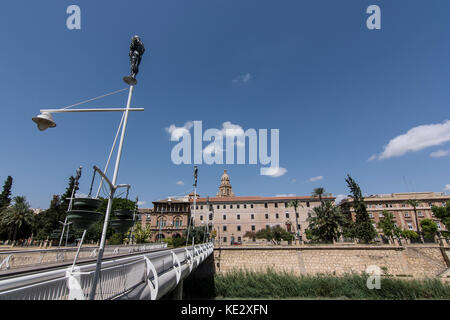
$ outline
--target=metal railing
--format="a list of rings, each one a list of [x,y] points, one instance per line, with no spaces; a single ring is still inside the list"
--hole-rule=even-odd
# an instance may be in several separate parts
[[[131,256],[103,261],[95,298],[97,300],[126,299],[158,299],[171,291],[206,259],[214,250],[212,242],[198,245]],[[54,270],[0,280],[0,300],[83,300],[87,298],[90,291],[95,271],[95,262],[84,265]]]
[[[72,247],[70,248],[40,249],[36,250],[26,250],[8,251],[0,252],[0,271],[20,268],[40,266],[57,263],[70,262],[75,258],[77,247]],[[168,243],[160,243],[156,244],[121,245],[113,246],[105,246],[104,256],[108,257],[134,253],[143,252],[166,248]],[[81,260],[97,257],[98,251],[98,247],[89,246],[91,247],[82,247],[78,259]]]

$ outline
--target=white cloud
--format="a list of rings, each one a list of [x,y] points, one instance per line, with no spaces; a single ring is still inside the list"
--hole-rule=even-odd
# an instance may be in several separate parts
[[[184,182],[180,180],[181,181],[177,181],[176,184],[179,185],[184,185]]]
[[[176,127],[176,125],[172,124],[169,127],[165,128],[166,132],[167,132],[171,135],[171,139],[174,140],[178,140],[193,127],[193,122],[189,121],[185,123],[183,127]]]
[[[378,157],[378,159],[388,159],[388,158],[401,156],[408,152],[414,152],[419,151],[425,148],[440,145],[446,142],[450,141],[450,120],[447,120],[442,123],[416,126],[409,130],[404,134],[398,136],[390,140],[388,144],[385,146],[384,150]]]
[[[215,141],[211,143],[203,149],[203,154],[206,155],[210,155],[214,153],[215,154],[221,153],[223,150],[221,145]]]
[[[450,191],[450,184],[446,184],[444,188],[444,191]]]
[[[377,155],[375,154],[371,156],[366,160],[368,161],[372,161],[376,159],[377,157]]]
[[[277,194],[276,197],[293,197],[297,195],[291,193],[289,194]]]
[[[450,150],[441,150],[443,149],[430,153],[430,157],[434,157],[435,158],[440,157],[444,157],[450,155]]]
[[[311,182],[318,181],[323,179],[323,176],[315,176],[317,177],[312,177],[308,180]]]
[[[241,82],[246,83],[252,78],[252,75],[249,73],[245,73],[247,74],[240,75],[233,79],[232,82],[235,83]]]
[[[222,137],[222,141],[224,140],[223,138],[228,136],[231,137],[235,137],[244,136],[244,132],[243,128],[239,125],[235,124],[233,124],[229,121],[225,121],[227,122],[222,123],[222,128],[218,133],[219,136]],[[212,155],[210,154],[214,153],[216,154],[224,151],[221,144],[220,144],[215,141],[214,141],[208,145],[203,149],[203,153],[207,155]],[[238,146],[242,146],[243,144],[237,139],[233,142]]]
[[[280,167],[270,167],[266,169],[265,175],[273,177],[279,177],[287,173],[287,169]]]
[[[295,183],[297,181],[294,177],[292,180],[291,178],[291,183]]]
[[[344,199],[348,198],[348,196],[344,194],[338,194],[340,195],[336,195],[335,204],[337,205]]]
[[[138,201],[137,204],[138,206],[142,206],[142,205],[146,204],[146,201]]]

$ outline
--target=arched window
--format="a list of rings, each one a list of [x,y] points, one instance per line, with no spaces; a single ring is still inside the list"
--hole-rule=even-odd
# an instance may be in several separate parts
[[[175,217],[173,223],[174,228],[178,228],[182,227],[182,219],[179,217]]]
[[[158,228],[162,228],[166,226],[166,221],[164,217],[159,217],[157,221],[157,226]]]

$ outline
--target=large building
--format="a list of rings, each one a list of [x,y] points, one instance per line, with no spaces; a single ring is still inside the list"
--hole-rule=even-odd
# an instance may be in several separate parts
[[[416,208],[417,216],[420,228],[420,221],[426,218],[434,220],[437,224],[440,230],[446,230],[444,225],[434,216],[431,207],[434,206],[444,206],[447,201],[450,201],[450,196],[440,192],[411,192],[407,193],[397,193],[372,195],[364,198],[368,213],[373,220],[373,224],[375,229],[382,215],[383,209],[393,213],[396,221],[396,226],[402,229],[407,229],[417,231],[417,227],[413,207],[407,203],[407,200],[418,200],[419,204]],[[351,214],[353,219],[355,219],[355,213],[352,205],[352,199],[348,198],[343,200],[339,205],[344,213]],[[381,230],[377,229],[380,234]]]
[[[320,205],[319,197],[305,196],[269,197],[253,196],[235,196],[233,192],[228,173],[224,170],[218,192],[216,197],[201,197],[197,195],[194,206],[194,194],[190,195],[189,200],[191,204],[191,213],[195,226],[212,226],[216,232],[216,240],[224,244],[241,243],[245,241],[244,236],[247,231],[254,232],[267,227],[279,226],[294,234],[296,231],[296,222],[300,231],[301,240],[305,240],[305,230],[308,226],[307,219],[312,208]],[[288,205],[291,200],[300,200],[300,205],[297,209],[297,218],[294,209]],[[327,196],[322,199],[334,201],[335,197]]]
[[[305,230],[308,224],[306,220],[312,208],[321,205],[318,197],[306,196],[268,197],[254,196],[237,196],[233,193],[229,175],[224,171],[216,197],[201,197],[192,193],[184,197],[171,197],[153,202],[154,209],[140,209],[142,226],[150,226],[152,233],[152,240],[157,241],[164,238],[183,236],[183,232],[187,229],[190,216],[196,227],[203,226],[211,232],[213,227],[216,233],[216,241],[222,244],[242,243],[251,239],[243,238],[247,231],[254,232],[267,227],[279,226],[295,235],[297,229],[294,225],[298,222],[301,240],[305,240]],[[294,208],[287,205],[292,200],[299,200],[300,204],[297,210],[297,219]],[[333,202],[335,198],[330,195],[322,198]]]

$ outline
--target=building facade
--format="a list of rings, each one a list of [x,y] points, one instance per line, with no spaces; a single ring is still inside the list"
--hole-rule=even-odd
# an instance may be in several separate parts
[[[141,222],[143,227],[150,226],[152,233],[151,240],[156,242],[165,238],[182,237],[184,231],[187,227],[190,214],[189,196],[178,198],[169,198],[153,202],[154,208],[152,209],[140,209],[142,219]]]
[[[402,229],[417,231],[415,215],[413,207],[408,204],[406,200],[418,200],[420,204],[416,208],[418,222],[420,227],[420,220],[428,218],[436,222],[439,230],[446,230],[445,226],[432,213],[431,206],[444,206],[447,201],[450,201],[450,195],[446,195],[441,192],[412,192],[408,193],[397,193],[372,195],[364,198],[369,216],[373,221],[373,224],[379,234],[382,234],[381,230],[377,228],[377,224],[383,216],[382,211],[386,210],[394,214],[396,226]],[[352,205],[352,198],[343,199],[340,205],[342,211],[347,214],[351,214],[352,218],[355,219],[355,213]]]
[[[189,198],[192,218],[196,227],[203,226],[211,232],[213,227],[216,233],[216,240],[222,244],[242,243],[252,240],[248,238],[244,239],[244,236],[247,231],[256,232],[261,229],[269,227],[279,226],[291,233],[296,234],[296,222],[298,224],[301,240],[306,240],[305,230],[308,226],[307,218],[313,208],[320,205],[320,201],[317,197],[307,196],[265,197],[257,196],[235,196],[233,192],[228,173],[225,170],[222,176],[219,191],[216,197],[201,197],[197,195],[194,206],[194,196],[191,194]],[[297,218],[294,208],[288,205],[291,200],[299,200],[300,204],[297,210]],[[321,199],[334,201],[336,199],[330,195]]]

